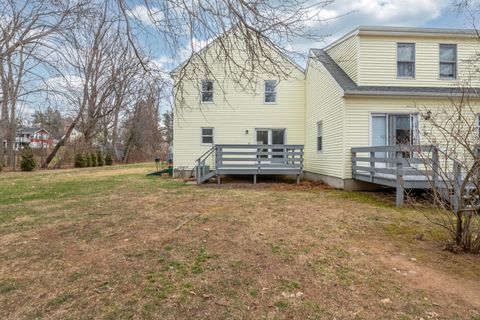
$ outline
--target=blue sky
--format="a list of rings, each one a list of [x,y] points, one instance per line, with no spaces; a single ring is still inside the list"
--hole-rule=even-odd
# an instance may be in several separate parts
[[[314,42],[302,39],[298,39],[289,44],[290,50],[307,55],[309,48],[323,48],[337,38],[361,25],[392,26],[451,28],[470,28],[471,24],[462,14],[458,13],[452,4],[453,0],[336,0],[330,5],[324,8],[320,14],[329,21],[324,23],[316,23],[308,26],[318,34],[326,37],[322,41]],[[144,8],[137,6],[133,9],[139,19],[143,21],[146,28],[141,34],[141,38],[149,44],[151,54],[162,68],[169,71],[187,57],[191,51],[190,47],[181,48],[173,54],[162,50],[162,44],[156,36],[147,15],[141,13]],[[198,48],[205,44],[203,39],[198,39]]]

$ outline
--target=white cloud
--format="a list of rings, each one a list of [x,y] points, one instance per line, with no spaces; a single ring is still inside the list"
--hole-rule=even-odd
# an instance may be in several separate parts
[[[359,0],[355,1],[347,0],[337,0],[325,7],[313,7],[304,15],[306,20],[304,23],[306,30],[323,38],[316,42],[309,40],[299,38],[291,43],[288,49],[300,53],[307,54],[309,48],[322,48],[334,41],[346,33],[361,25],[378,26],[402,26],[419,27],[441,16],[443,11],[451,4],[450,0]]]
[[[216,39],[214,38],[209,38],[205,40],[201,40],[196,38],[194,38],[189,42],[187,43],[185,47],[179,50],[177,62],[182,62],[190,57],[194,52],[198,52]]]
[[[157,8],[153,7],[149,8],[144,5],[137,5],[132,9],[128,11],[128,15],[137,19],[143,24],[146,26],[155,26],[155,24],[164,19],[164,16],[162,12]]]

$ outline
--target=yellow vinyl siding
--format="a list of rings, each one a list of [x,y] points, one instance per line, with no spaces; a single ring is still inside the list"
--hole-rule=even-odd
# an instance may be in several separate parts
[[[284,71],[288,74],[287,78],[273,76],[269,74],[254,74],[245,75],[243,83],[237,83],[239,76],[234,69],[225,70],[225,61],[215,53],[215,49],[211,48],[212,52],[204,55],[205,60],[209,66],[211,73],[203,76],[202,66],[198,64],[194,66],[196,76],[189,79],[182,79],[183,92],[182,101],[179,94],[174,107],[174,135],[173,144],[174,164],[175,168],[193,168],[196,159],[212,146],[201,144],[201,127],[214,127],[214,144],[255,144],[255,129],[262,128],[286,128],[286,144],[305,144],[305,99],[304,76],[302,71],[279,55],[275,56],[277,60],[284,64]],[[202,78],[214,81],[214,94],[213,103],[200,103],[200,83]],[[264,104],[264,80],[278,80],[277,93],[277,102],[272,104]],[[245,65],[245,59],[239,51],[230,53],[240,65]]]
[[[359,44],[358,37],[354,35],[345,40],[340,42],[332,47],[326,50],[330,56],[347,74],[355,83],[358,79],[358,48]]]
[[[361,147],[370,146],[371,126],[371,113],[400,113],[413,114],[418,113],[418,123],[420,144],[430,144],[434,142],[442,146],[446,144],[445,138],[432,128],[428,122],[422,118],[422,114],[425,114],[427,110],[430,110],[436,122],[441,122],[446,120],[449,115],[448,110],[453,110],[451,99],[446,98],[442,99],[410,98],[387,98],[366,97],[362,98],[345,98],[345,147],[346,151],[344,159],[346,178],[351,178],[351,155],[350,151],[352,147]],[[475,121],[475,116],[480,110],[480,101],[472,101],[472,121]],[[429,134],[427,138],[425,134]]]
[[[476,38],[451,38],[447,37],[443,38],[435,37],[398,37],[359,35],[359,56],[358,84],[363,86],[370,85],[413,86],[429,86],[433,87],[452,86],[458,86],[461,82],[469,81],[472,74],[475,78],[470,86],[480,86],[480,81],[478,71],[475,71],[470,60],[476,56],[480,51],[480,41]],[[439,43],[446,44],[457,44],[457,56],[458,78],[453,80],[439,79]],[[416,58],[415,63],[415,79],[397,78],[397,43],[415,43]]]
[[[344,177],[344,165],[342,161],[344,157],[344,133],[343,129],[344,121],[344,106],[341,89],[321,63],[312,58],[310,58],[306,79],[306,135],[305,171],[336,177]],[[317,122],[322,120],[323,138],[323,151],[317,151]]]

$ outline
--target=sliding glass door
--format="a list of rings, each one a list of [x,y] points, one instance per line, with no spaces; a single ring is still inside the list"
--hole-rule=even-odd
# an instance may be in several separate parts
[[[417,143],[418,139],[418,135],[417,114],[372,114],[371,119],[371,145],[376,146],[412,145]],[[386,157],[385,153],[381,152],[376,152],[375,157]],[[404,152],[403,157],[410,157],[410,152]]]

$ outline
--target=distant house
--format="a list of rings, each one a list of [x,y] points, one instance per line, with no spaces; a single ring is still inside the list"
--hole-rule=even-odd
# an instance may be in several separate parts
[[[34,149],[40,149],[49,148],[53,147],[53,137],[46,129],[42,128],[25,127],[19,129],[16,134],[15,141],[15,150],[20,150],[26,147]],[[4,145],[7,146],[7,141],[4,141]]]

